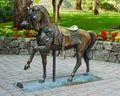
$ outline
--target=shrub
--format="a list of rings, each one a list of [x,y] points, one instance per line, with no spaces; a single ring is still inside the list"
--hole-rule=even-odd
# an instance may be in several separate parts
[[[113,4],[109,4],[108,2],[103,2],[105,3],[101,3],[100,6],[101,9],[112,11],[116,11],[116,9]]]
[[[65,8],[71,8],[72,6],[73,5],[69,2],[71,1],[65,0],[63,0],[63,1]]]
[[[0,20],[4,22],[7,21],[12,20],[12,10],[13,4],[13,0],[1,0],[0,3],[0,18],[3,20]]]

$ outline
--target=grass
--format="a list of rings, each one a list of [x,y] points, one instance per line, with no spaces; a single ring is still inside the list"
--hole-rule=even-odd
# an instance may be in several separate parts
[[[107,12],[109,11],[105,12],[100,12],[100,14],[99,15],[95,15],[91,12],[79,11],[68,11],[66,12],[61,12],[60,15],[61,18],[58,20],[58,23],[59,25],[68,27],[73,25],[77,25],[79,28],[87,30],[91,30],[97,32],[97,33],[101,31],[102,28],[106,29],[107,31],[109,27],[112,26],[120,25],[120,13],[114,12]]]
[[[69,27],[73,25],[77,25],[80,28],[86,30],[91,30],[97,33],[101,31],[102,28],[106,29],[107,31],[109,26],[113,26],[120,25],[120,13],[116,12],[108,11],[100,11],[100,14],[98,15],[94,15],[93,12],[79,11],[70,11],[66,10],[68,11],[62,11],[61,9],[60,14],[60,18],[58,20],[58,25],[63,26]],[[13,23],[11,22],[6,22],[8,23],[4,23],[0,24],[0,27],[5,27],[5,26],[9,27],[11,26],[12,28]],[[52,11],[49,11],[49,12],[52,17]]]
[[[0,23],[0,27],[13,27],[13,22],[7,22],[5,23]]]

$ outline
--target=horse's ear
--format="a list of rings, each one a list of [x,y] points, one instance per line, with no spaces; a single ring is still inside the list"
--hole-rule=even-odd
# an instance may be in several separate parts
[[[31,7],[27,7],[28,11],[30,8]]]

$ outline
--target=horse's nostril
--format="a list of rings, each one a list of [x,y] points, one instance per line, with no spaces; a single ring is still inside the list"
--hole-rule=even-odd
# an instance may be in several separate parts
[[[36,16],[37,15],[33,16],[33,19],[37,18],[36,17]]]

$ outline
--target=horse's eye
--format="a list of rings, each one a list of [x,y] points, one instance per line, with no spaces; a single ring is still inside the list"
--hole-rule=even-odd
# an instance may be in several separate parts
[[[34,19],[38,16],[34,15],[33,18]]]
[[[48,35],[50,35],[50,32],[48,31],[44,32]]]

